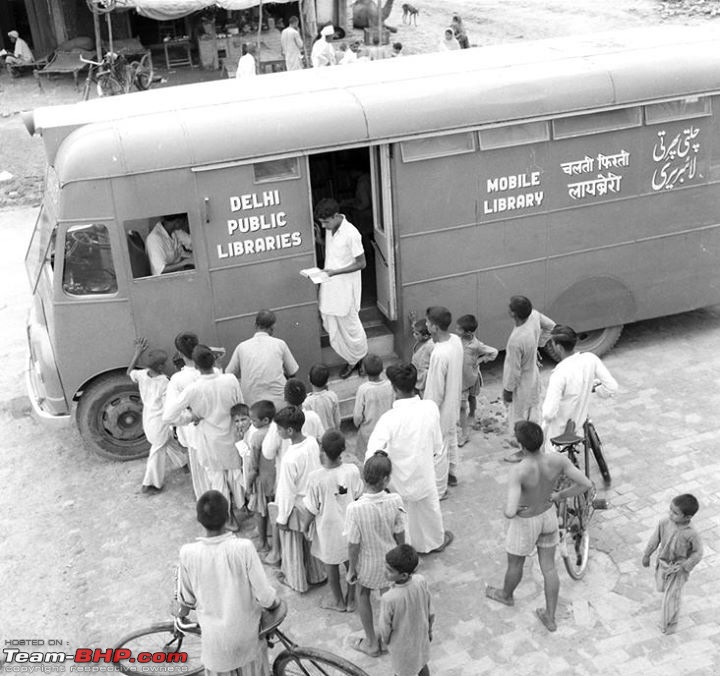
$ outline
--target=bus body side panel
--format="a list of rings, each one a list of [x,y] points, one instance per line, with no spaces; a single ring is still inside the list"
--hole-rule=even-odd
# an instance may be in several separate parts
[[[196,171],[198,202],[204,205],[203,230],[208,254],[213,312],[220,342],[230,352],[239,343],[253,335],[255,314],[262,308],[272,309],[278,317],[275,334],[287,342],[304,375],[312,364],[320,361],[320,331],[316,287],[298,271],[315,266],[315,248],[309,201],[307,166],[304,158],[289,159],[247,165]]]
[[[512,294],[527,294],[540,309],[544,305],[547,224],[543,206],[545,186],[542,182],[542,169],[546,152],[545,143],[491,152],[474,152],[405,163],[400,152],[395,152],[395,193],[404,320],[411,314],[422,318],[429,305],[446,305],[456,318],[467,313],[476,315],[480,325],[478,334],[484,342],[499,346],[504,344],[510,325],[506,308]],[[519,217],[504,221],[508,209]]]

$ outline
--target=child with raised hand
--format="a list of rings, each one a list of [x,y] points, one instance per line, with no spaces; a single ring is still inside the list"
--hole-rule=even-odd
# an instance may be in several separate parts
[[[699,534],[690,524],[692,518],[697,512],[700,506],[697,500],[692,494],[684,494],[674,497],[670,504],[668,516],[659,522],[645,549],[642,561],[643,567],[649,567],[651,554],[659,548],[655,570],[655,575],[657,590],[664,593],[662,605],[660,629],[663,634],[674,633],[677,626],[682,590],[688,579],[690,571],[699,563],[703,555],[703,547]]]
[[[469,440],[468,431],[468,419],[474,418],[476,409],[476,398],[483,383],[480,368],[480,364],[492,361],[497,357],[498,353],[497,349],[481,342],[475,335],[478,327],[476,316],[468,314],[460,317],[456,322],[456,331],[461,339],[463,347],[463,360],[462,385],[460,411],[460,435],[458,441],[458,446],[462,446]]]
[[[385,557],[387,578],[393,585],[381,598],[378,632],[383,645],[388,646],[395,676],[429,676],[428,664],[434,617],[433,606],[426,579],[421,575],[413,574],[419,562],[417,551],[410,545],[402,544],[387,552]]]
[[[251,425],[245,435],[245,441],[250,451],[246,474],[248,497],[248,507],[254,514],[259,536],[259,551],[263,552],[269,550],[267,535],[268,527],[268,503],[275,500],[276,469],[274,461],[269,461],[264,458],[261,451],[263,441],[276,412],[274,404],[268,400],[260,400],[252,405],[249,410]]]
[[[313,411],[317,413],[325,430],[340,428],[341,420],[340,415],[339,400],[336,393],[328,389],[329,369],[325,364],[317,364],[311,367],[309,374],[309,379],[312,386],[312,390],[303,403],[303,410],[308,411]]]
[[[416,321],[413,325],[413,329],[412,333],[414,338],[413,351],[411,362],[417,371],[417,380],[416,389],[421,399],[424,393],[425,383],[431,355],[435,345],[431,338],[426,321],[423,319]]]
[[[307,492],[309,475],[315,470],[320,468],[319,449],[317,440],[313,437],[305,437],[302,433],[305,416],[301,408],[294,406],[289,406],[279,410],[274,419],[281,438],[289,440],[290,444],[283,456],[279,469],[276,492],[277,515],[276,520],[282,554],[281,573],[280,581],[296,591],[303,592],[308,590],[310,584],[316,584],[325,580],[325,573],[321,563],[311,554],[309,545],[304,534],[306,527],[306,511],[303,506],[303,500]]]
[[[305,508],[314,516],[314,532],[312,538],[311,553],[324,564],[329,582],[331,597],[322,600],[320,607],[341,612],[354,610],[355,604],[354,585],[348,585],[347,599],[343,594],[340,582],[340,564],[348,562],[348,542],[344,532],[345,517],[348,505],[362,496],[364,485],[358,468],[355,464],[342,462],[342,454],[345,450],[345,437],[337,430],[329,430],[322,437],[320,447],[320,460],[323,467],[312,472],[308,480],[308,489],[303,503]]]
[[[358,500],[347,506],[345,525],[345,530],[348,540],[349,565],[347,579],[349,584],[358,584],[357,605],[365,635],[351,641],[351,647],[374,658],[381,654],[380,641],[375,631],[371,601],[372,590],[384,590],[389,585],[385,573],[385,554],[397,545],[405,543],[406,516],[402,500],[398,494],[386,492],[392,470],[392,464],[385,451],[377,451],[365,463],[363,473],[365,492]]]
[[[141,356],[148,346],[147,340],[141,337],[135,340],[135,352],[126,372],[130,379],[137,384],[143,405],[142,419],[145,436],[151,445],[141,489],[144,494],[153,494],[162,491],[166,469],[166,462],[169,456],[172,466],[181,467],[187,464],[187,459],[174,438],[171,425],[163,422],[163,405],[169,382],[168,376],[163,373],[168,356],[164,350],[150,350],[147,355],[147,368],[136,368]]]
[[[368,379],[359,386],[356,395],[353,417],[353,421],[358,430],[355,452],[358,458],[363,459],[367,450],[367,443],[378,420],[383,414],[392,408],[394,397],[393,387],[387,379],[382,379],[383,365],[382,359],[378,355],[369,354],[363,359],[364,369]]]

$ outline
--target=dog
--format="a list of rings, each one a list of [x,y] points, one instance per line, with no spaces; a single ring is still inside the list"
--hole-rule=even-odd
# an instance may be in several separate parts
[[[408,3],[402,4],[403,15],[402,19],[403,23],[413,24],[417,27],[417,18],[419,15],[419,9]]]

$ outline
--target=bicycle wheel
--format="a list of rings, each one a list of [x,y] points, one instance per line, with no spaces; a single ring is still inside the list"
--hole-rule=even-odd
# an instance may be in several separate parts
[[[153,80],[154,72],[151,54],[149,53],[144,54],[139,62],[133,62],[133,82],[138,90],[147,90],[151,87]]]
[[[592,451],[599,468],[604,481],[606,484],[610,484],[612,480],[603,452],[602,443],[596,430],[592,422],[588,421],[586,424],[586,433],[590,447]]]
[[[162,665],[162,674],[191,676],[202,673],[200,629],[191,630],[185,635],[176,636],[172,621],[153,625],[130,633],[117,643],[115,649],[123,648],[131,651],[133,655],[117,662],[117,666],[123,674],[145,676],[155,665]],[[147,661],[140,662],[140,653],[150,653],[154,656]],[[186,654],[185,661],[174,661],[182,658],[174,657],[173,653]],[[163,652],[166,656],[163,660]]]
[[[589,536],[586,519],[587,507],[587,498],[583,495],[572,497],[572,504],[568,506],[568,500],[566,500],[561,513],[562,524],[560,549],[566,569],[571,578],[579,580],[584,577],[587,567],[589,556]]]
[[[367,672],[348,661],[329,652],[301,647],[293,651],[285,650],[278,655],[273,664],[273,676],[338,676],[342,675],[353,676],[368,676]]]
[[[110,72],[106,72],[98,75],[97,86],[98,96],[112,96],[122,94],[124,90],[122,83]]]

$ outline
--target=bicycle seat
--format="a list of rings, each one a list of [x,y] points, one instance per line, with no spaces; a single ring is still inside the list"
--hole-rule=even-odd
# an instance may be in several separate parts
[[[577,444],[583,441],[585,437],[578,436],[575,431],[575,424],[573,420],[568,420],[565,429],[561,435],[550,439],[552,444],[558,446],[568,446]]]
[[[281,599],[278,607],[272,610],[263,610],[262,613],[259,634],[259,638],[265,638],[275,630],[284,620],[288,611],[287,604]]]

